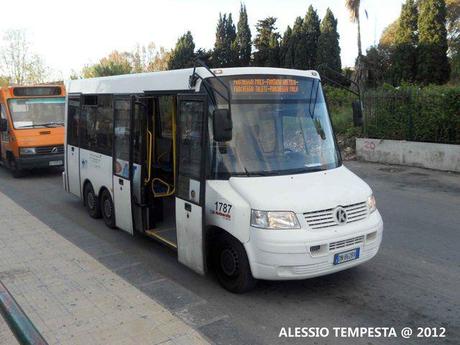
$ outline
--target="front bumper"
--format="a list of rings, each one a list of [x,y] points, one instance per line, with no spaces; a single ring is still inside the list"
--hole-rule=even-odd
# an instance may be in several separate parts
[[[356,266],[369,260],[376,255],[381,244],[383,229],[383,223],[380,215],[377,210],[366,219],[358,222],[324,229],[312,230],[267,230],[251,228],[251,240],[244,244],[250,263],[253,276],[258,279],[273,280],[289,280],[310,278],[336,272]],[[334,254],[344,252],[355,248],[360,248],[360,257],[355,260],[337,265],[333,264]],[[318,245],[315,251],[310,249]]]
[[[38,168],[55,167],[64,166],[64,154],[53,154],[51,155],[37,155],[23,156],[16,158],[16,162],[19,169],[31,169]],[[53,165],[49,162],[61,162],[61,164]]]

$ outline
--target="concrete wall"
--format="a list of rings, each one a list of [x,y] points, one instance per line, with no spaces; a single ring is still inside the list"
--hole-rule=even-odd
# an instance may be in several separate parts
[[[358,159],[365,161],[403,165],[415,166],[439,170],[460,172],[460,145],[455,145],[428,143],[405,141],[362,138],[356,138],[356,151]]]

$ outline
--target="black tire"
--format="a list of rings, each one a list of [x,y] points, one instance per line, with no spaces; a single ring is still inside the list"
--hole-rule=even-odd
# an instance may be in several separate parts
[[[9,170],[10,168],[11,173],[14,178],[19,178],[24,176],[24,171],[18,168],[16,160],[14,158],[10,158],[8,164]]]
[[[86,183],[84,189],[84,203],[88,213],[92,218],[101,218],[101,213],[99,200],[97,196],[96,196],[93,188],[91,184],[90,183]]]
[[[110,194],[108,190],[104,189],[101,194],[100,203],[102,216],[104,220],[105,223],[109,228],[114,229],[116,228],[115,217],[115,211],[113,202]]]
[[[257,281],[252,275],[246,252],[242,244],[234,238],[228,235],[222,235],[215,241],[215,247],[213,251],[213,260],[215,272],[219,283],[227,290],[233,293],[243,293],[255,288]]]

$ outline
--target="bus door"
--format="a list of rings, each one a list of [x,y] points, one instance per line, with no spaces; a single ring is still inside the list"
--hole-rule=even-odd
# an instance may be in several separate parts
[[[132,135],[131,131],[132,125],[132,102],[130,97],[116,97],[113,102],[114,110],[114,126],[113,149],[113,194],[116,226],[121,229],[133,235],[133,221],[131,203],[131,192],[133,175],[135,174],[132,163],[132,144],[131,146]]]
[[[66,168],[66,175],[68,183],[66,187],[68,188],[68,192],[80,197],[81,195],[80,168],[80,133],[81,95],[68,95],[67,119],[67,123]]]
[[[179,95],[178,99],[177,114],[177,170],[175,210],[178,252],[178,260],[182,263],[200,274],[205,274],[204,222],[205,188],[205,176],[207,121],[207,108],[206,95]]]

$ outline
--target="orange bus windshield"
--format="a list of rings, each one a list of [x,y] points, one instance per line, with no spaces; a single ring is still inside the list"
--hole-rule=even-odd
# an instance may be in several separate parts
[[[62,126],[64,125],[65,99],[64,97],[54,97],[48,98],[13,98],[8,100],[8,104],[13,124],[15,129],[42,127],[51,127]]]

